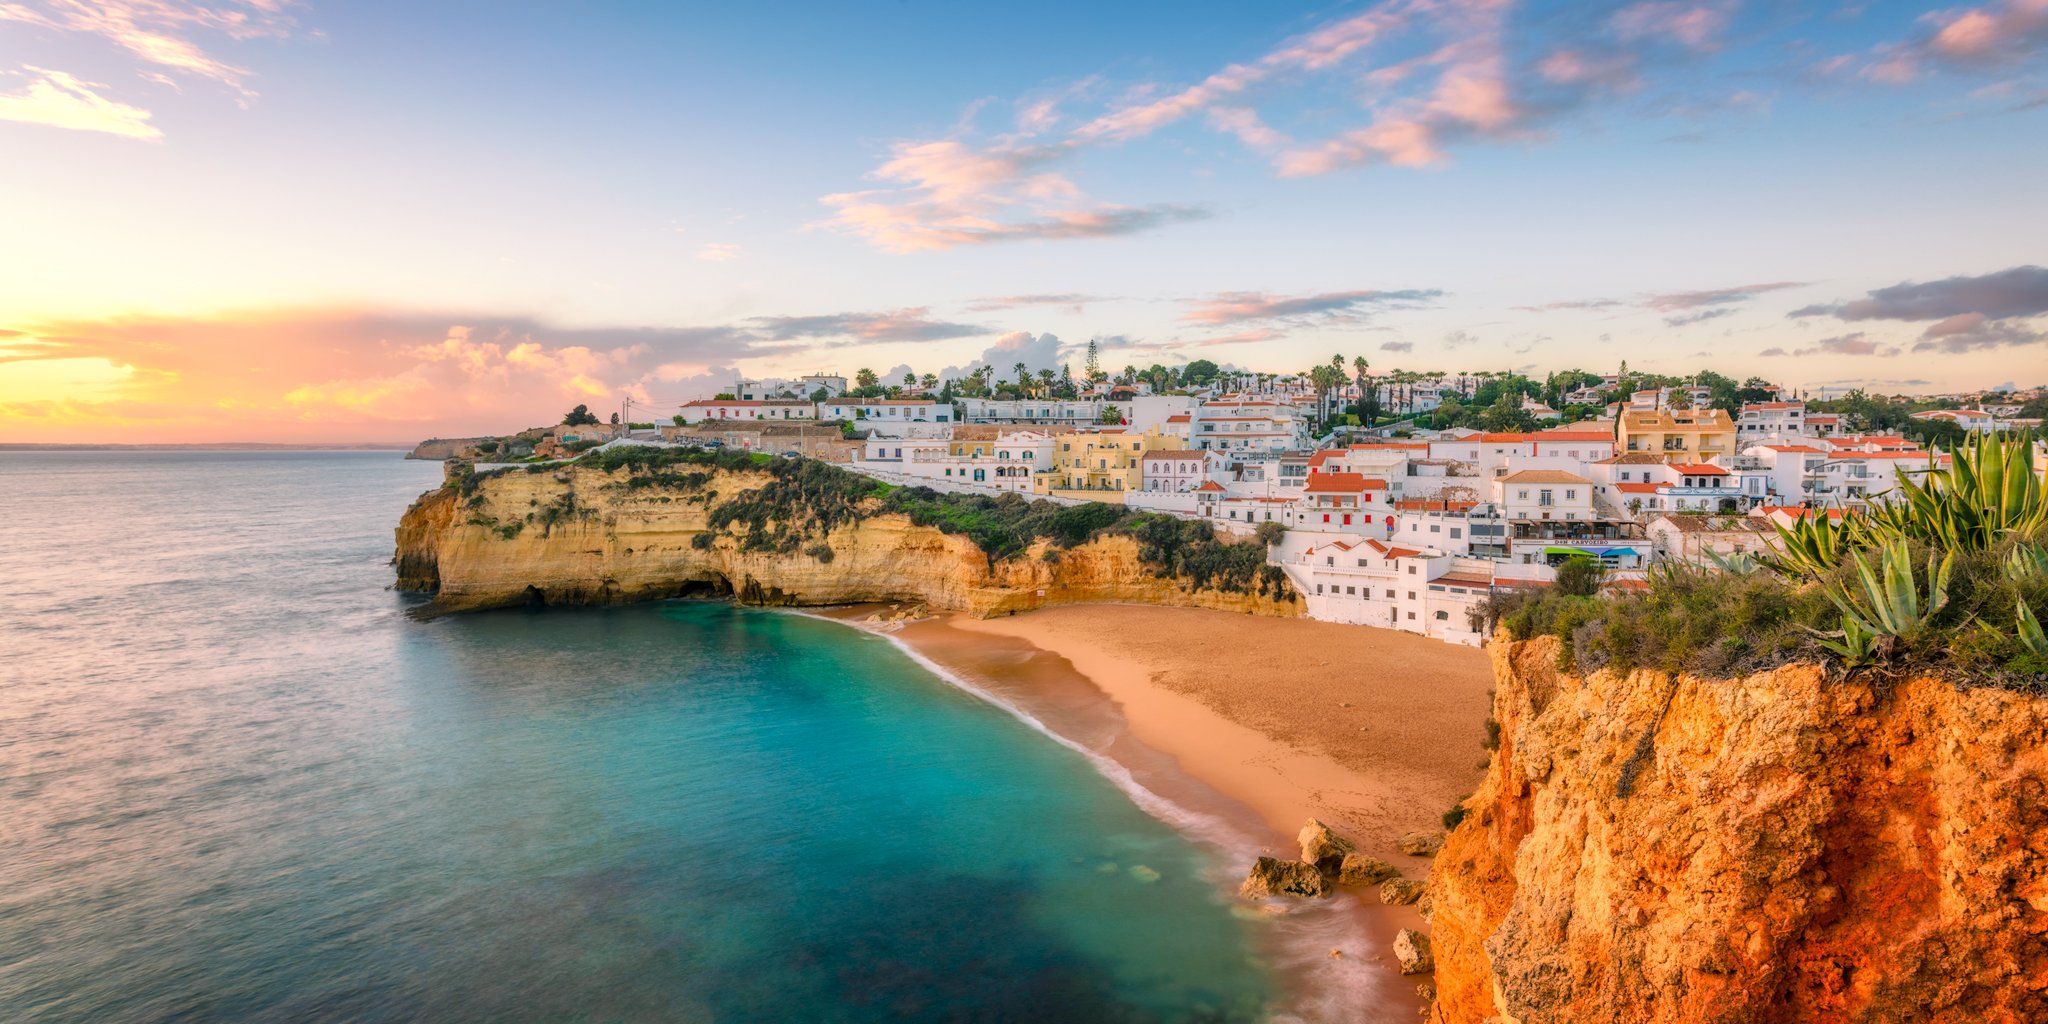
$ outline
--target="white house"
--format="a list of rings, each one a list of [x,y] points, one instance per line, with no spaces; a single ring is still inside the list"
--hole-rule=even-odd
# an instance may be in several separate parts
[[[1495,498],[1504,518],[1515,520],[1591,521],[1596,519],[1593,506],[1594,482],[1586,477],[1562,470],[1546,469],[1510,471],[1495,481]]]
[[[778,422],[811,421],[817,419],[817,408],[812,402],[793,400],[714,400],[691,401],[682,405],[678,411],[685,424],[708,422]]]
[[[1489,595],[1493,583],[1492,565],[1481,560],[1461,558],[1438,550],[1407,548],[1355,535],[1319,535],[1299,550],[1280,553],[1278,561],[1307,605],[1311,619],[1398,629],[1457,643],[1477,646],[1484,638],[1471,628],[1470,611]]]
[[[1141,489],[1145,491],[1175,493],[1190,492],[1211,478],[1213,473],[1220,471],[1220,456],[1215,453],[1184,449],[1147,451],[1142,457],[1141,470]]]

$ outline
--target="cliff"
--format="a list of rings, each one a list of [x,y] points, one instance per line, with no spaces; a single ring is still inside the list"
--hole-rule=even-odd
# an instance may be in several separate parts
[[[458,611],[536,603],[555,605],[603,604],[695,594],[733,596],[743,603],[798,606],[905,600],[985,616],[1059,603],[1110,601],[1189,606],[1286,616],[1301,614],[1290,593],[1277,597],[1192,586],[1147,569],[1134,539],[1114,533],[1056,551],[1041,539],[1015,557],[993,561],[966,535],[913,524],[907,515],[872,512],[807,531],[803,543],[750,544],[745,523],[715,523],[719,503],[749,498],[774,479],[768,469],[709,468],[698,473],[654,475],[572,465],[463,478],[457,472],[448,486],[424,495],[406,512],[396,532],[399,589],[433,593],[436,611]],[[783,534],[787,523],[770,519],[766,528]]]
[[[1928,679],[1881,682],[1796,665],[1732,680],[1601,672],[1582,678],[1558,672],[1554,638],[1494,644],[1500,741],[1484,780],[1438,858],[1426,892],[1437,961],[1438,1024],[1605,1022],[2039,1022],[2048,1016],[2048,698]]]

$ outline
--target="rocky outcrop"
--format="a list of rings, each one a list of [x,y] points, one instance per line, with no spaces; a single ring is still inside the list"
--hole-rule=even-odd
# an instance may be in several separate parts
[[[1443,832],[1425,831],[1407,833],[1399,841],[1398,847],[1403,854],[1415,856],[1433,857],[1442,849],[1445,837]]]
[[[1430,873],[1429,892],[1440,1024],[1598,1022],[2025,1022],[2048,1020],[2048,698],[1929,679],[1842,678],[1800,665],[1726,681],[1656,673],[1568,675],[1556,669],[1556,641],[1495,642],[1500,748]]]
[[[1354,843],[1338,835],[1320,820],[1310,818],[1300,831],[1297,838],[1303,863],[1313,865],[1320,871],[1327,874],[1339,873],[1346,858],[1355,852]]]
[[[755,605],[808,606],[896,600],[987,616],[1061,603],[1104,601],[1188,606],[1285,616],[1300,615],[1300,603],[1194,587],[1146,570],[1133,539],[1115,534],[1060,551],[1049,560],[1041,546],[994,564],[968,537],[914,525],[902,515],[874,514],[821,533],[794,550],[748,550],[743,532],[714,528],[710,514],[716,503],[761,487],[771,479],[766,472],[705,468],[684,486],[635,486],[632,474],[570,464],[464,476],[451,471],[449,485],[424,495],[405,513],[395,533],[398,588],[434,594],[435,611],[459,611],[526,604],[589,605],[699,594],[724,595]]]
[[[1253,899],[1281,896],[1316,898],[1328,895],[1330,891],[1328,879],[1313,865],[1297,861],[1287,861],[1267,856],[1260,856],[1240,888],[1240,896]]]
[[[1425,891],[1424,882],[1402,878],[1387,880],[1378,891],[1383,904],[1404,906],[1416,903]]]
[[[1416,975],[1430,972],[1435,966],[1429,937],[1415,930],[1403,928],[1397,933],[1393,948],[1402,975]]]
[[[1380,883],[1398,876],[1398,870],[1386,862],[1354,850],[1343,857],[1338,873],[1338,882],[1347,885],[1371,885]]]

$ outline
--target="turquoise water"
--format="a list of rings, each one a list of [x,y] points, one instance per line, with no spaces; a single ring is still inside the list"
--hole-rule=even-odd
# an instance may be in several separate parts
[[[1142,1021],[1259,1019],[1275,998],[1247,922],[1232,913],[1201,851],[1142,812],[1075,754],[925,671],[883,640],[800,616],[682,603],[599,610],[489,613],[418,624],[402,614],[415,599],[387,591],[392,523],[411,497],[438,481],[439,467],[380,454],[0,453],[0,954],[0,1021]]]

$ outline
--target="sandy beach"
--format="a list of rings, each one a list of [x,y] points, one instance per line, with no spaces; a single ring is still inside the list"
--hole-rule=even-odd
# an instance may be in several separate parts
[[[1441,828],[1441,814],[1478,784],[1486,755],[1481,745],[1490,703],[1491,667],[1483,652],[1394,631],[1300,620],[1261,618],[1204,610],[1118,605],[1062,606],[988,621],[955,615],[909,623],[894,634],[916,653],[1028,710],[1057,733],[1113,760],[1153,793],[1227,825],[1260,851],[1295,857],[1294,836],[1307,817],[1318,817],[1414,879],[1426,877],[1430,861],[1400,854],[1395,843],[1409,831]],[[1414,1013],[1413,981],[1394,974],[1387,951],[1396,928],[1424,926],[1414,907],[1385,907],[1370,890],[1345,894],[1371,947],[1348,955],[1385,966],[1375,991],[1402,1004],[1388,1020]]]

